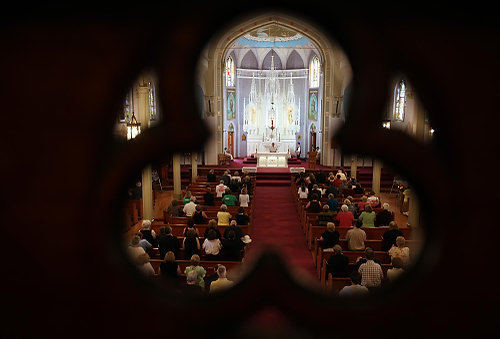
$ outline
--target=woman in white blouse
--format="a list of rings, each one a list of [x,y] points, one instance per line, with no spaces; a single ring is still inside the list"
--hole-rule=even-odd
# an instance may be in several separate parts
[[[405,238],[399,235],[396,239],[396,244],[395,246],[393,245],[388,252],[392,260],[396,257],[397,257],[401,258],[403,265],[403,267],[407,267],[409,260],[410,252],[409,248],[405,246]]]
[[[248,194],[247,191],[246,187],[245,186],[242,190],[240,195],[239,196],[240,207],[248,207],[248,204],[250,199]]]
[[[202,245],[202,247],[206,255],[206,259],[208,260],[213,259],[217,259],[220,251],[222,247],[222,245],[220,241],[217,237],[217,236],[216,232],[212,229],[211,228],[208,232],[207,237],[204,241]]]
[[[299,199],[307,199],[308,197],[308,193],[309,193],[308,189],[305,184],[302,184],[300,188],[298,190]]]

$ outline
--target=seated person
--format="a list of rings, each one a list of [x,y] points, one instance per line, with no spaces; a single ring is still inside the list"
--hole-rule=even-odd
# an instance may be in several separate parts
[[[372,208],[377,208],[380,206],[380,202],[379,198],[375,195],[375,192],[371,191],[373,192],[370,192],[368,199],[367,197],[367,202],[369,203]]]
[[[206,206],[214,206],[214,202],[215,198],[214,195],[211,191],[211,190],[210,186],[207,186],[206,191],[203,196],[204,202],[203,204]]]
[[[186,191],[184,198],[182,200],[183,204],[185,205],[190,202],[194,200],[190,199],[192,198],[192,193],[190,191]],[[196,202],[196,197],[194,201]]]
[[[369,293],[369,291],[367,287],[361,285],[361,275],[356,271],[355,271],[350,275],[351,284],[350,286],[346,286],[342,288],[339,293],[339,296],[344,297],[350,297],[361,296],[365,295]]]
[[[388,203],[384,203],[383,206],[383,210],[379,212],[376,216],[375,222],[375,226],[379,227],[382,226],[388,226],[390,222],[394,220],[394,215],[389,209],[390,205]]]
[[[217,260],[219,257],[219,253],[222,247],[221,241],[217,238],[217,233],[212,229],[210,229],[202,245],[202,249],[203,249],[206,255],[206,260]]]
[[[322,248],[324,249],[328,248],[332,248],[339,243],[340,234],[336,229],[335,231],[335,226],[333,222],[328,222],[327,225],[327,231],[323,232],[320,238],[320,241],[322,241]]]
[[[321,211],[321,204],[319,201],[318,195],[316,193],[312,195],[312,200],[308,202],[305,208],[306,208],[307,212],[314,213],[320,213]]]
[[[371,260],[375,263],[379,265],[381,265],[381,263],[379,259],[375,258],[375,255],[373,249],[369,247],[366,247],[365,250],[365,256],[363,257],[358,257],[354,268],[355,271],[358,271],[361,265],[365,263],[369,260]]]
[[[222,236],[220,232],[217,228],[217,221],[213,219],[208,222],[208,226],[204,234],[204,238],[206,238],[208,237],[208,233],[210,230],[214,230],[216,234],[216,238],[221,240]]]
[[[233,176],[231,178],[232,181],[235,180],[239,182],[241,182],[241,177],[239,176],[239,172],[237,171],[235,171]]]
[[[344,172],[343,168],[339,168],[339,169],[336,174],[335,177],[340,176],[340,179],[343,180],[347,180],[347,177],[345,171]]]
[[[248,207],[249,205],[250,197],[247,191],[246,187],[242,187],[244,188],[241,191],[241,195],[240,193],[239,198],[240,206],[243,207]]]
[[[141,232],[137,232],[136,236],[137,235],[140,239],[139,244],[139,246],[143,248],[146,253],[148,253],[148,255],[151,255],[152,253],[153,246],[150,242],[143,238],[143,234]]]
[[[223,226],[228,226],[231,216],[231,214],[227,212],[227,206],[224,204],[222,204],[220,208],[222,210],[217,213],[218,225]]]
[[[397,237],[402,236],[403,236],[403,234],[399,229],[397,224],[393,221],[392,220],[389,224],[389,230],[384,233],[382,237],[382,251],[387,251],[394,245],[396,245],[396,241]]]
[[[231,180],[231,174],[230,176],[229,171],[226,170],[222,176],[221,175],[221,179],[226,186],[228,186],[230,184]]]
[[[327,275],[331,273],[333,277],[347,277],[347,272],[349,261],[347,256],[342,253],[342,249],[340,245],[336,244],[333,248],[333,255],[328,258],[327,262],[326,271]]]
[[[241,251],[244,249],[245,245],[240,238],[238,238],[235,231],[232,229],[227,232],[227,237],[222,241],[223,247],[223,256],[224,260],[229,261],[241,261]]]
[[[229,188],[227,188],[225,193],[222,199],[222,203],[226,205],[227,206],[236,206],[237,199],[236,196],[234,196]]]
[[[154,231],[154,230],[151,229],[151,221],[146,219],[145,218],[142,222],[142,227],[140,231],[139,231],[142,235],[142,239],[144,239],[148,241],[153,247],[157,247],[156,235]]]
[[[156,275],[154,269],[149,261],[150,259],[149,255],[146,252],[135,257],[134,261],[136,265],[137,268],[145,275],[149,277]]]
[[[231,180],[229,186],[230,191],[236,193],[240,191],[241,187],[242,186],[241,181],[236,180],[232,179]]]
[[[189,219],[187,224],[183,231],[183,234],[185,238],[190,230],[192,230],[197,234],[195,235],[199,236],[198,230],[195,225],[193,220],[191,219]]]
[[[322,212],[319,213],[317,217],[318,223],[318,225],[322,226],[327,225],[327,223],[331,222],[333,223],[335,219],[336,213],[332,212],[329,209],[329,207],[326,203],[322,208]]]
[[[195,272],[196,274],[196,284],[197,284],[202,288],[204,288],[204,278],[206,274],[206,270],[200,265],[199,266],[200,260],[200,259],[199,255],[194,254],[190,259],[191,265],[186,267],[184,273],[187,277],[190,272]]]
[[[359,213],[362,213],[360,212],[364,211],[364,206],[368,203],[367,200],[367,196],[365,195],[363,195],[360,202],[358,202],[357,207]]]
[[[326,189],[325,191],[325,195],[328,197],[331,193],[334,196],[338,195],[339,191],[338,190],[333,184],[334,183],[329,183],[329,185]]]
[[[317,184],[313,184],[312,188],[309,192],[308,195],[309,193],[308,199],[311,200],[313,194],[317,194],[319,199],[320,199],[322,195],[322,191],[319,189]]]
[[[216,196],[219,198],[221,198],[228,188],[225,184],[223,180],[221,180],[219,184],[220,185],[217,185],[215,189],[216,193]]]
[[[210,283],[218,279],[217,271],[218,267],[219,264],[215,264],[214,267],[214,273],[210,275],[206,275],[204,278],[205,291],[208,292],[210,292]]]
[[[216,176],[213,169],[211,169],[207,175],[207,182],[216,182],[217,180]]]
[[[239,207],[238,209],[238,213],[235,218],[237,224],[240,225],[248,225],[249,221],[249,216],[245,214],[245,210],[243,207]]]
[[[370,205],[371,204],[365,204],[364,208],[365,210],[360,214],[358,218],[362,223],[362,227],[375,227],[374,221],[375,221],[376,214],[375,213],[372,209]]]
[[[336,212],[338,208],[338,201],[335,199],[334,194],[330,193],[328,196],[328,201],[327,199],[326,203],[329,207],[331,212]]]
[[[160,233],[157,238],[159,251],[160,253],[160,258],[164,258],[167,252],[172,251],[175,257],[178,253],[179,248],[180,250],[180,245],[177,237],[172,235],[172,230],[171,226],[162,226],[160,229]]]
[[[201,249],[199,239],[196,232],[192,229],[190,229],[187,233],[187,234],[183,241],[182,246],[182,247],[184,251],[184,258],[185,260],[189,260],[193,255],[198,255],[199,253],[200,247]]]
[[[174,252],[170,251],[168,251],[165,255],[162,262],[160,264],[159,271],[159,275],[164,278],[173,279],[176,281],[175,279],[179,277],[181,275],[181,271],[179,266],[177,262],[175,262],[175,256]]]
[[[203,290],[201,286],[197,283],[197,273],[194,271],[190,271],[186,276],[186,285],[184,285],[183,289],[183,293],[190,294],[201,294]]]
[[[169,206],[167,210],[167,213],[174,217],[180,217],[184,216],[183,207],[182,201],[174,200],[173,200]]]
[[[316,179],[319,184],[322,184],[326,183],[326,177],[324,173],[325,172],[319,171],[318,171],[316,175]]]
[[[367,238],[366,233],[365,231],[361,229],[361,227],[362,223],[358,221],[353,229],[351,229],[347,231],[346,238],[348,245],[349,250],[353,251],[356,250],[364,250],[365,248],[365,242]]]
[[[397,257],[401,258],[403,266],[403,267],[407,267],[410,257],[410,248],[405,246],[405,238],[402,236],[398,236],[396,239],[396,245],[393,245],[388,252],[392,260],[396,257]]]
[[[235,236],[239,239],[241,239],[244,235],[242,230],[237,224],[235,220],[232,220],[229,227],[226,227],[224,234],[224,238],[227,239],[230,231],[232,231],[231,230],[235,232]]]
[[[352,196],[348,196],[344,201],[343,203],[348,206],[348,211],[351,212],[355,217],[357,214],[357,212],[355,204],[352,203],[353,199],[353,197]]]
[[[201,205],[196,205],[195,210],[195,211],[192,216],[192,221],[193,219],[194,224],[205,224],[208,219],[208,217],[204,211],[202,209]]]
[[[336,217],[336,221],[338,222],[339,227],[352,227],[354,219],[354,217],[352,213],[348,210],[348,206],[344,204],[341,208],[341,212],[338,213]]]
[[[387,279],[389,282],[393,282],[400,275],[404,272],[404,268],[403,261],[401,257],[395,257],[391,259],[392,267],[393,268],[388,269],[386,275]]]
[[[341,175],[337,174],[335,180],[334,178],[333,185],[338,189],[339,189],[342,183]]]
[[[308,189],[305,184],[306,183],[302,183],[298,190],[298,193],[299,199],[307,199],[308,197]]]
[[[196,206],[197,206],[195,202],[196,199],[193,195],[190,199],[190,202],[185,204],[183,210],[183,211],[187,217],[192,217],[194,213],[196,210]]]
[[[227,279],[226,274],[226,270],[225,266],[219,264],[217,272],[219,278],[215,281],[212,282],[210,286],[210,293],[212,293],[226,289],[230,287],[234,284],[233,282]]]
[[[342,193],[345,196],[352,196],[356,193],[355,192],[353,189],[351,184],[346,183],[346,186],[343,188]]]

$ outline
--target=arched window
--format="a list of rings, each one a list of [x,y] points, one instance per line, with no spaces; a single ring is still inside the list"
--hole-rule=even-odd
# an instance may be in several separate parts
[[[319,87],[320,71],[320,62],[318,57],[314,56],[311,61],[310,63],[309,70],[309,87],[311,88],[315,88]]]
[[[234,62],[231,56],[229,56],[226,60],[225,68],[226,80],[226,86],[229,87],[234,87],[235,81],[235,69]]]
[[[132,116],[133,108],[132,91],[129,91],[129,92],[125,98],[123,109],[121,113],[119,118],[120,122],[129,122]]]
[[[396,87],[394,97],[394,107],[393,114],[394,120],[399,121],[404,121],[406,104],[406,85],[404,80],[401,80]]]
[[[148,105],[149,112],[150,116],[150,120],[156,120],[157,116],[157,105],[156,94],[156,90],[154,82],[150,82],[149,85]]]

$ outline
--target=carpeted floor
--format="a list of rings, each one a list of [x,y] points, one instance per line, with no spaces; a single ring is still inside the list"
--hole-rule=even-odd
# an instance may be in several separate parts
[[[248,247],[248,254],[251,258],[258,254],[260,248],[271,247],[281,253],[290,266],[300,278],[304,278],[304,280],[312,280],[313,284],[317,282],[311,254],[306,245],[305,237],[301,230],[297,212],[296,212],[289,186],[258,186],[256,187],[252,227],[251,232],[252,243]]]

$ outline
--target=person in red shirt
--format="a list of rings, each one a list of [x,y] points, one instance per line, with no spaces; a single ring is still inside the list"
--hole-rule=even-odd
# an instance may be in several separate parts
[[[367,196],[363,195],[365,196],[362,196],[361,201],[357,203],[358,207],[358,211],[360,211],[360,212],[364,210],[364,205],[368,203],[367,200]]]
[[[337,188],[339,188],[342,183],[341,176],[339,175],[337,175],[333,182],[334,186]]]
[[[349,211],[348,210],[348,206],[344,204],[341,208],[341,212],[338,213],[336,219],[339,223],[339,227],[352,227],[354,219],[354,218],[353,214]]]

